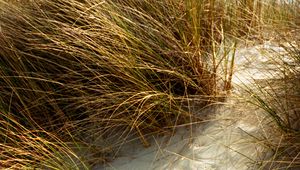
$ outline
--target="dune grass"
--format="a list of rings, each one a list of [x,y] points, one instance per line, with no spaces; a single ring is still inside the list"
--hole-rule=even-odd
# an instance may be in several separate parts
[[[277,10],[274,3],[272,10],[268,9],[269,4],[258,1],[187,0],[109,0],[105,1],[87,0],[56,0],[10,1],[0,0],[0,105],[3,115],[1,124],[3,133],[12,135],[3,137],[0,150],[15,147],[10,153],[4,152],[4,158],[0,160],[0,165],[13,168],[13,161],[20,168],[30,167],[41,160],[53,160],[53,167],[64,166],[59,152],[76,166],[79,160],[79,167],[87,167],[70,147],[69,143],[79,143],[90,149],[97,161],[105,161],[106,153],[109,152],[108,157],[113,157],[121,146],[132,138],[139,139],[144,146],[149,146],[148,135],[173,132],[179,124],[189,124],[201,119],[190,108],[195,105],[200,108],[224,99],[226,92],[230,90],[234,62],[227,54],[236,47],[230,43],[229,38],[246,39],[255,35],[264,27],[263,23],[274,23],[275,19],[269,19],[268,15]],[[292,13],[283,15],[279,9],[277,21],[285,21]],[[30,152],[29,157],[21,155]],[[29,147],[37,150],[28,151]]]
[[[126,142],[129,135],[136,135],[144,145],[148,147],[147,135],[171,131],[178,125],[198,120],[197,116],[189,111],[189,106],[194,102],[203,107],[216,100],[219,96],[220,91],[224,89],[224,81],[228,84],[229,80],[223,80],[216,76],[220,59],[213,53],[222,39],[221,25],[215,22],[221,22],[222,16],[216,16],[217,8],[209,1],[152,1],[148,0],[142,1],[50,1],[45,0],[29,2],[25,4],[1,2],[3,6],[2,10],[5,15],[1,15],[1,100],[3,110],[16,115],[24,126],[34,130],[38,126],[50,132],[55,132],[63,141],[67,141],[66,132],[71,133],[74,140],[86,143],[97,140],[102,140],[110,146],[96,146],[103,149],[121,145]]]
[[[273,152],[273,156],[261,161],[261,169],[300,169],[300,114],[299,109],[300,105],[299,86],[299,70],[299,61],[300,55],[299,51],[300,43],[299,35],[297,33],[300,29],[299,24],[297,27],[291,26],[289,31],[286,32],[289,34],[281,34],[281,40],[277,41],[282,51],[269,51],[268,54],[277,66],[276,70],[279,70],[278,74],[273,77],[272,79],[260,81],[256,81],[255,87],[254,89],[246,88],[251,96],[250,102],[261,108],[267,113],[268,117],[265,121],[265,124],[275,124],[274,128],[270,133],[270,139],[266,140],[266,145],[268,145]],[[299,13],[297,17],[299,18]]]

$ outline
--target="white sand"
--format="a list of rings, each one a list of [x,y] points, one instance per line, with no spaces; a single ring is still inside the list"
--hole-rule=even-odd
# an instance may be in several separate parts
[[[214,107],[201,111],[197,114],[208,114],[209,112],[210,117],[207,122],[200,122],[191,129],[185,128],[178,128],[174,136],[157,137],[153,137],[152,143],[151,147],[147,148],[142,147],[139,141],[128,145],[121,150],[119,156],[115,160],[104,167],[95,167],[95,169],[141,170],[151,169],[164,170],[169,169],[188,170],[192,169],[207,170],[236,170],[257,169],[256,162],[270,156],[273,153],[263,146],[259,139],[269,138],[268,129],[262,125],[265,114],[261,109],[256,108],[252,105],[243,101],[240,97],[248,97],[241,93],[240,88],[245,85],[251,85],[255,79],[268,79],[276,76],[280,76],[280,72],[271,70],[277,67],[275,63],[283,62],[282,58],[271,57],[277,61],[272,61],[267,57],[268,53],[261,51],[265,48],[273,50],[277,52],[285,52],[282,48],[272,45],[269,42],[264,44],[252,47],[242,48],[238,48],[236,52],[236,61],[235,72],[233,78],[234,88],[233,93],[228,99],[225,105]],[[286,58],[284,62],[289,62]]]

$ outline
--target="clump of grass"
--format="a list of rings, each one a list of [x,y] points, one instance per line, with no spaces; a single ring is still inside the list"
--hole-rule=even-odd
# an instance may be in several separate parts
[[[193,0],[181,1],[158,1],[150,0],[136,1],[132,0],[124,1],[113,0],[109,1],[82,1],[72,0],[55,1],[41,0],[24,3],[8,3],[1,1],[3,15],[0,16],[1,38],[0,54],[1,78],[1,101],[3,109],[16,115],[25,127],[33,128],[37,125],[43,127],[46,131],[54,132],[63,137],[66,131],[70,132],[76,140],[87,142],[90,137],[103,138],[113,145],[119,145],[126,141],[129,134],[137,135],[145,146],[149,145],[146,135],[168,131],[180,124],[198,120],[197,116],[190,112],[188,108],[192,101],[197,101],[198,105],[203,107],[216,100],[221,90],[217,87],[217,83],[222,84],[222,80],[217,76],[219,58],[211,53],[217,49],[217,45],[222,39],[221,24],[216,24],[222,20],[213,1],[197,1]]]
[[[252,102],[265,110],[271,120],[271,121],[275,122],[276,126],[274,126],[274,132],[279,132],[274,134],[269,141],[268,145],[270,146],[274,154],[270,159],[262,161],[262,168],[275,169],[279,168],[282,169],[299,169],[300,165],[300,130],[300,114],[299,109],[300,105],[299,86],[299,63],[300,53],[299,49],[300,43],[298,35],[294,35],[293,38],[286,39],[284,38],[280,41],[282,49],[284,49],[284,53],[280,53],[276,54],[276,51],[271,52],[275,61],[279,61],[277,70],[280,70],[280,76],[270,80],[264,80],[265,83],[257,82],[258,91],[249,90],[252,97]],[[295,32],[300,31],[297,27]]]

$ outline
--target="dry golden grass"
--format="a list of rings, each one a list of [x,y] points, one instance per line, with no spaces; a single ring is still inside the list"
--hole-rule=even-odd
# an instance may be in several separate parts
[[[17,162],[18,168],[29,167],[40,160],[54,160],[51,149],[58,147],[58,151],[76,157],[71,150],[60,150],[69,147],[63,143],[73,142],[85,145],[92,150],[97,147],[96,155],[100,154],[100,160],[104,161],[102,152],[110,151],[110,157],[118,151],[113,149],[119,147],[133,136],[141,141],[145,146],[149,145],[147,137],[152,134],[172,132],[177,125],[199,120],[196,114],[190,111],[190,106],[204,107],[216,101],[223,99],[225,92],[230,90],[233,65],[227,55],[219,55],[221,43],[227,52],[232,47],[227,38],[247,38],[261,30],[264,25],[260,25],[268,13],[264,10],[267,5],[254,0],[250,1],[232,1],[228,4],[220,0],[109,0],[105,1],[87,0],[50,0],[14,1],[0,0],[0,108],[4,112],[2,133],[14,133],[5,125],[21,127],[16,132],[21,133],[25,132],[30,134],[23,143],[18,141],[22,136],[16,133],[9,143],[1,141],[1,150],[11,147],[17,147],[0,160],[0,165],[13,166],[10,160]],[[26,147],[40,149],[31,151],[29,159],[21,154],[29,152]],[[91,141],[102,140],[103,146],[95,146]],[[46,134],[45,138],[39,138],[40,133],[34,134],[36,130]],[[55,134],[55,138],[47,139],[50,134]],[[44,154],[37,157],[41,149]],[[55,143],[47,145],[48,140]],[[30,138],[32,133],[37,139]],[[61,165],[57,159],[53,161]]]

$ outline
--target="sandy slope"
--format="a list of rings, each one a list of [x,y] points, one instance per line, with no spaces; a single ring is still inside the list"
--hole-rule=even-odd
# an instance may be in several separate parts
[[[285,52],[282,48],[273,45],[269,43],[250,47],[238,48],[236,54],[235,72],[233,78],[234,88],[233,93],[228,99],[224,105],[216,106],[199,111],[197,114],[210,115],[206,122],[199,122],[199,124],[193,125],[192,129],[182,128],[178,128],[174,136],[154,137],[150,148],[144,148],[137,143],[133,143],[127,146],[120,151],[120,156],[105,167],[95,167],[95,169],[109,169],[132,170],[154,169],[161,170],[170,169],[187,170],[191,169],[208,170],[234,170],[257,169],[257,165],[258,161],[273,154],[263,146],[263,140],[268,138],[270,125],[265,128],[261,122],[266,121],[264,112],[260,109],[246,102],[243,98],[247,98],[247,94],[242,92],[242,87],[246,85],[251,87],[254,80],[260,79],[262,80],[271,78],[275,76],[279,76],[280,72],[272,70],[278,66],[274,63],[284,62],[280,58],[271,61],[267,56],[271,53],[264,52],[263,49],[272,50],[278,52]]]

